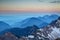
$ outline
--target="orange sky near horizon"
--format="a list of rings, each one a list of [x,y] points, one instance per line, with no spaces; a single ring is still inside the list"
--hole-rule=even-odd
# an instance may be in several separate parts
[[[35,1],[31,1],[33,0],[30,1],[26,2],[28,1],[16,2],[9,2],[11,3],[7,2],[6,2],[3,3],[3,1],[0,5],[0,12],[7,12],[12,11],[10,12],[15,11],[19,12],[17,11],[24,12],[60,12],[60,3],[46,3],[42,2],[42,3]]]

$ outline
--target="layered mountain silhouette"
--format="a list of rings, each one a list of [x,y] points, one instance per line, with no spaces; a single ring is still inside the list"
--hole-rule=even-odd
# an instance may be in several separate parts
[[[10,25],[2,21],[0,21],[0,31],[2,31],[6,29],[10,28]]]
[[[41,38],[43,40],[44,39],[44,40],[55,40],[55,39],[60,37],[60,31],[59,30],[60,30],[60,17],[50,23],[49,26],[48,25],[46,27],[43,28],[38,28],[38,26],[34,25],[33,26],[28,26],[24,28],[10,28],[10,29],[7,29],[1,32],[0,32],[0,35],[6,34],[4,34],[9,32],[9,33],[12,33],[12,35],[16,36],[17,37],[21,38],[23,35],[25,38],[24,39],[29,39],[30,40],[30,38],[28,38],[29,35],[33,35],[35,37],[34,39],[31,39],[31,40],[37,40],[38,39],[38,40],[41,40],[39,38]],[[34,18],[35,19],[35,18]],[[9,35],[8,36],[9,36]],[[4,36],[5,37],[5,36]],[[7,37],[8,38],[8,37]],[[26,38],[27,37],[27,38]]]
[[[0,35],[2,35],[8,32],[12,33],[13,34],[18,37],[31,35],[34,35],[37,29],[40,29],[36,26],[34,25],[29,27],[23,28],[13,28],[7,29],[1,32]]]
[[[48,16],[50,15],[45,15],[44,17],[40,17],[38,18],[48,23],[50,23],[55,20],[57,20],[59,16],[54,14],[52,15]]]
[[[14,25],[14,27],[17,27],[24,28],[28,26],[32,26],[35,25],[39,27],[39,28],[43,28],[43,27],[48,25],[49,24],[53,21],[57,19],[59,16],[57,15],[49,15],[51,16],[47,15],[43,17],[36,17],[38,18],[34,17],[28,18],[20,22],[16,22]]]
[[[60,28],[60,17],[56,20],[51,22],[50,25],[55,26],[58,28]]]
[[[42,27],[48,24],[48,23],[45,22],[37,18],[34,17],[26,19],[21,22],[18,22],[14,25],[17,27],[26,28],[24,27],[36,25],[37,26]]]

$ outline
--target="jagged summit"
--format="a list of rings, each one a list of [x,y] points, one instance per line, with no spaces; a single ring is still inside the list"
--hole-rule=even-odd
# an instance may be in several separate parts
[[[57,19],[60,20],[60,17]]]

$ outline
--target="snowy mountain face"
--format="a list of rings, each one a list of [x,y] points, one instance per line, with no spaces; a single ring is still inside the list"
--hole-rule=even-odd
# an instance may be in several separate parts
[[[49,38],[50,40],[54,40],[58,38],[60,38],[60,17],[55,21],[54,21],[49,25],[41,30],[44,30],[42,32],[44,36]],[[44,32],[45,32],[45,33],[44,34]],[[47,34],[48,34],[48,35],[47,36]]]
[[[60,38],[60,17],[56,20],[58,21],[52,22],[53,23],[44,28],[37,30],[36,34],[38,35],[36,37],[39,39],[45,40],[46,39],[50,40],[54,40],[58,38]],[[53,24],[55,25],[52,25]]]
[[[55,28],[57,27],[51,29],[53,30],[49,35],[48,33],[48,37],[52,38],[50,39],[55,39],[60,38],[60,28]]]
[[[59,16],[58,20],[56,20],[53,26],[55,26],[51,28],[52,30],[52,32],[48,35],[51,39],[54,38],[52,39],[60,38],[60,18]],[[53,23],[53,22],[52,21],[52,23]]]

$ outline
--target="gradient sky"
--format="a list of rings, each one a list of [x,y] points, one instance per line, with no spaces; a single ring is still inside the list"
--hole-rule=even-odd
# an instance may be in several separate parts
[[[18,11],[31,12],[60,12],[60,0],[0,0],[0,11]]]
[[[0,21],[3,21],[8,23],[11,24],[15,22],[23,20],[29,17],[37,17],[47,15],[53,14],[57,14],[60,15],[60,0],[0,0]]]

